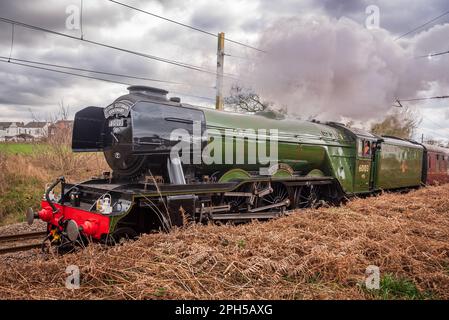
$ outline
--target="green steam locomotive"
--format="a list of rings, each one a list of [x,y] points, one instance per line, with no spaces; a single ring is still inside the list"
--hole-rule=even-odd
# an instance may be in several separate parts
[[[281,216],[291,209],[318,206],[324,203],[337,203],[352,195],[373,193],[377,191],[420,187],[426,180],[427,166],[426,146],[416,142],[392,137],[382,137],[333,122],[324,123],[289,119],[274,119],[264,114],[240,114],[192,106],[181,102],[179,98],[167,98],[168,91],[149,87],[131,86],[128,94],[120,97],[107,107],[88,107],[76,113],[73,131],[72,147],[75,152],[103,152],[112,172],[106,172],[100,177],[76,184],[69,184],[61,177],[48,188],[40,212],[28,211],[28,219],[30,223],[36,218],[47,221],[50,239],[62,244],[92,239],[104,242],[118,241],[123,237],[131,238],[155,230],[166,230],[192,222],[223,221],[245,221],[253,219],[268,219]],[[61,188],[60,194],[56,196],[55,189],[59,183]]]

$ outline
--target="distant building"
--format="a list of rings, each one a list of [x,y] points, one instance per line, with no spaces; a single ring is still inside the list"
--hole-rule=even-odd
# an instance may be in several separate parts
[[[26,124],[26,125],[22,122],[0,122],[0,141],[23,141],[40,140],[48,136],[48,128],[51,124],[47,122],[39,122],[33,121]]]
[[[23,126],[24,124],[21,122],[0,122],[0,141],[6,141],[14,139],[17,135],[21,133],[20,130]]]
[[[7,128],[9,128],[12,123],[13,122],[0,122],[0,141],[5,141],[6,131],[7,133]]]
[[[36,139],[41,139],[48,136],[48,129],[51,123],[47,122],[37,122],[33,121],[28,123],[19,130],[19,134],[27,134],[34,137]]]
[[[48,136],[54,136],[58,134],[59,133],[69,133],[72,131],[73,125],[73,121],[69,120],[59,120],[49,126],[48,129]]]

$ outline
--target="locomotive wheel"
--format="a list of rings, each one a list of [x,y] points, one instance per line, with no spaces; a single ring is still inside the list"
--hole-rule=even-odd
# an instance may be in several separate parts
[[[138,236],[137,232],[131,228],[127,227],[122,227],[114,231],[110,238],[111,245],[112,244],[118,244],[122,243],[127,240],[133,240],[137,238]]]
[[[272,187],[273,191],[270,193],[260,198],[259,199],[258,203],[258,207],[261,207],[276,204],[281,202],[287,199],[289,199],[289,193],[287,188],[284,184],[280,183],[272,183],[271,187]],[[277,208],[273,208],[269,211],[280,211],[282,207],[278,207]]]
[[[295,193],[295,201],[294,203],[296,208],[312,208],[316,206],[318,202],[318,192],[317,187],[316,187],[312,185],[310,186],[304,186],[297,189]]]
[[[233,197],[227,197],[226,202],[226,203],[230,205],[231,209],[231,212],[239,212],[244,209],[246,209],[246,206],[248,198],[243,196],[235,196]],[[249,184],[243,184],[234,191],[237,192],[251,192],[251,185]]]

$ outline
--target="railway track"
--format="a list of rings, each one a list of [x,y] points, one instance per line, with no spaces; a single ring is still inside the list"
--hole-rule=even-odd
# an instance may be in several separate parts
[[[43,238],[46,236],[47,232],[45,231],[39,231],[37,232],[33,232],[0,236],[0,254],[10,253],[15,252],[24,251],[32,249],[41,247]],[[29,242],[34,239],[40,239],[38,241]]]

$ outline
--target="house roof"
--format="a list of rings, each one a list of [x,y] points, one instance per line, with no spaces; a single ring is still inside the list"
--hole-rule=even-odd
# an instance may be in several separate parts
[[[0,130],[3,130],[9,127],[12,123],[13,122],[0,122]]]
[[[35,121],[27,123],[24,127],[27,128],[42,128],[46,126],[47,124],[47,122],[36,122]]]
[[[0,129],[4,129],[2,130],[9,128],[12,124],[16,124],[17,127],[23,127],[24,125],[24,123],[22,122],[17,122],[11,121],[13,122],[0,122]]]
[[[71,124],[75,121],[71,120],[59,120],[55,122],[56,124],[63,123]]]
[[[58,129],[68,128],[72,127],[74,122],[73,120],[59,120],[49,126],[52,128],[60,128]]]

